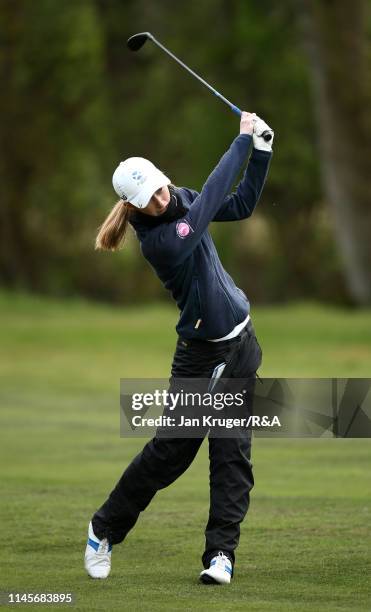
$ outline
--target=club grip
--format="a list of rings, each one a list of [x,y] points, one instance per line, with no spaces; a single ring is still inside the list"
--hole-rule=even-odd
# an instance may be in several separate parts
[[[268,142],[272,140],[272,133],[269,131],[264,131],[261,136],[263,137],[264,141]]]
[[[264,141],[269,142],[272,138],[272,133],[269,131],[264,131],[261,136],[263,137]],[[238,107],[232,104],[231,103],[230,107],[233,112],[239,116],[241,116],[242,112]]]
[[[238,107],[232,104],[231,103],[230,107],[233,112],[239,116],[241,116],[242,112]]]

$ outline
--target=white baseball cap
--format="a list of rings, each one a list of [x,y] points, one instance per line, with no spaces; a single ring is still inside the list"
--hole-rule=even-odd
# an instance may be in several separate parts
[[[146,207],[155,191],[162,187],[171,183],[171,181],[147,159],[140,157],[131,157],[120,163],[113,174],[112,183],[115,191],[119,197],[129,202],[138,208],[142,209]]]

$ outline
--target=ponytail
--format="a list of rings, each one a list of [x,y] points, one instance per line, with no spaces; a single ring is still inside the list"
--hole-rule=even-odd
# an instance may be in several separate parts
[[[95,243],[95,250],[108,250],[115,251],[122,247],[125,237],[129,219],[130,213],[129,205],[127,201],[120,199],[113,208],[103,223],[100,227]]]

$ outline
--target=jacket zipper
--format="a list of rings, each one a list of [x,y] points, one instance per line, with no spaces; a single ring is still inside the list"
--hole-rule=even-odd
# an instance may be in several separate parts
[[[214,269],[217,277],[219,281],[221,287],[223,291],[230,306],[235,319],[237,322],[237,314],[234,305],[232,304],[230,296],[229,296],[223,281],[219,273],[216,261],[215,262],[215,257],[213,251],[212,253],[212,257]]]
[[[197,275],[194,279],[196,294],[197,303],[199,315],[199,317],[197,320],[195,326],[194,324],[194,329],[198,329],[200,326],[202,322],[201,302],[200,295],[198,279]]]

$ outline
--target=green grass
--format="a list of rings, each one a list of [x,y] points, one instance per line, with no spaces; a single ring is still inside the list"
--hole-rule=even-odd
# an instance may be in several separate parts
[[[251,507],[243,527],[234,580],[229,588],[205,587],[197,583],[208,506],[207,442],[186,474],[172,486],[158,494],[125,542],[114,550],[112,575],[106,582],[94,582],[86,577],[82,565],[87,523],[134,454],[142,447],[144,441],[119,438],[119,377],[137,376],[167,377],[175,342],[175,309],[161,305],[126,309],[93,305],[80,301],[58,301],[1,293],[0,302],[2,327],[0,372],[1,430],[0,460],[2,548],[0,590],[75,592],[77,610],[206,610],[301,611],[370,610],[371,491],[370,480],[370,440],[309,439],[293,440],[254,439],[253,456],[256,481]],[[371,377],[371,311],[345,311],[304,304],[255,310],[254,323],[264,351],[263,376]]]

